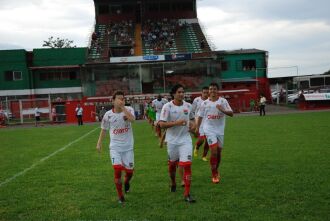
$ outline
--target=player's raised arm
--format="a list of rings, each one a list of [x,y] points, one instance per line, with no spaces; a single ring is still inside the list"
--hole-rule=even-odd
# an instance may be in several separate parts
[[[226,101],[224,105],[218,105],[220,104],[216,105],[216,107],[217,109],[226,115],[232,117],[234,116],[233,112],[227,101]]]

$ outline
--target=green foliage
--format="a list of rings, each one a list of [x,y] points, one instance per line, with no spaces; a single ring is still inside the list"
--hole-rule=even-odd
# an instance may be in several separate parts
[[[43,43],[42,47],[57,48],[76,48],[76,46],[75,45],[71,45],[73,44],[73,40],[65,39],[58,38],[58,36],[55,40],[53,36],[52,36],[47,39],[49,40],[44,41],[44,45]]]
[[[323,112],[257,117],[258,116],[228,118],[221,170],[222,179],[219,185],[211,184],[209,164],[198,158],[193,161],[192,194],[198,202],[191,206],[183,201],[183,190],[180,186],[176,193],[169,193],[169,179],[167,169],[167,156],[166,149],[160,149],[151,127],[144,122],[134,122],[135,150],[135,172],[131,185],[131,191],[126,197],[127,201],[124,206],[118,204],[113,178],[113,171],[109,157],[108,139],[104,143],[101,155],[95,150],[99,129],[93,133],[39,164],[21,176],[0,187],[0,220],[236,220],[329,220],[330,192],[329,165],[330,112]],[[100,125],[84,125],[83,127],[71,126],[58,126],[38,128],[1,129],[0,134],[0,183],[38,162],[43,158],[94,129]]]

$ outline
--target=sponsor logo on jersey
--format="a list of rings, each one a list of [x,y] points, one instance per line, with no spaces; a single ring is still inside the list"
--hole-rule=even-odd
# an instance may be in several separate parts
[[[127,126],[126,128],[122,128],[116,129],[113,130],[113,134],[118,135],[116,134],[121,134],[126,133],[130,130],[129,129]]]
[[[207,119],[213,119],[211,120],[221,119],[222,117],[222,115],[207,115]]]

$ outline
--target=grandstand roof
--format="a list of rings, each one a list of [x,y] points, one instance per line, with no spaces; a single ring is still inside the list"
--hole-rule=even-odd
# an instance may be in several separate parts
[[[258,53],[263,53],[268,52],[263,50],[257,49],[239,49],[237,50],[222,50],[216,51],[216,53],[221,54],[243,54]]]

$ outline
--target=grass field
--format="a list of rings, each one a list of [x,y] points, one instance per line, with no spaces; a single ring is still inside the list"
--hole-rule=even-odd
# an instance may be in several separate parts
[[[222,180],[220,185],[211,184],[209,164],[204,162],[199,158],[193,160],[192,194],[198,203],[190,205],[183,201],[181,188],[175,193],[169,193],[169,180],[167,172],[167,154],[165,149],[159,149],[149,126],[144,122],[134,122],[135,150],[135,173],[131,186],[131,192],[126,197],[127,201],[124,206],[118,204],[113,179],[113,171],[108,154],[108,140],[104,143],[102,155],[98,155],[95,146],[99,132],[98,125],[70,126],[31,128],[0,129],[0,220],[309,220],[330,220],[330,112],[262,116],[258,117],[235,117],[227,120],[225,146],[221,168]],[[57,154],[48,156],[57,150]],[[7,180],[16,175],[15,179]]]

